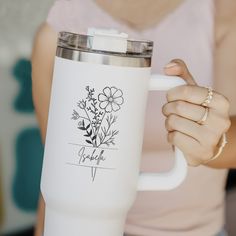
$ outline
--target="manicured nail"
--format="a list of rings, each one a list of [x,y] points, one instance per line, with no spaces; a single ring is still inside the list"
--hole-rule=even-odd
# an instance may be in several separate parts
[[[164,68],[169,68],[177,66],[177,63],[171,62],[167,64],[167,66],[166,64]]]

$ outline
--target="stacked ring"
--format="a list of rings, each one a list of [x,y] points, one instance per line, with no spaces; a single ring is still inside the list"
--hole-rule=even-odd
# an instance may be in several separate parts
[[[202,105],[205,109],[205,112],[201,119],[198,121],[196,122],[201,125],[202,125],[206,122],[209,112],[209,107],[208,107],[211,102],[213,98],[213,92],[212,88],[208,87],[207,86],[208,93],[206,99],[201,103],[201,107]]]
[[[208,93],[206,98],[201,105],[205,107],[209,107],[208,106],[212,100],[213,98],[213,91],[211,87],[207,87]]]
[[[208,87],[207,86],[208,93],[206,98],[201,105],[201,106],[205,108],[205,112],[201,119],[198,121],[196,122],[201,125],[202,125],[206,122],[209,112],[209,105],[211,102],[213,98],[213,92],[212,88]],[[214,160],[219,157],[222,152],[224,147],[227,143],[226,134],[224,133],[220,139],[218,145],[217,144],[218,149],[216,153],[211,158],[207,160],[204,164],[208,164],[207,163]]]

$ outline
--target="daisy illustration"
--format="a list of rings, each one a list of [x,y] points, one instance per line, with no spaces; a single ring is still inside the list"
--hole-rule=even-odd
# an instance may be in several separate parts
[[[109,113],[113,111],[115,112],[119,110],[121,105],[123,104],[124,100],[122,96],[123,96],[123,94],[121,90],[116,88],[117,87],[106,87],[103,89],[103,93],[100,93],[98,97],[98,99],[100,102],[99,106],[100,108],[105,110],[105,112]]]

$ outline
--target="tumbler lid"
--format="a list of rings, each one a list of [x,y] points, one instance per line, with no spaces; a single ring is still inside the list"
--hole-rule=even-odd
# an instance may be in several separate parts
[[[129,39],[127,34],[123,33],[119,33],[118,31],[111,29],[112,30],[102,29],[89,29],[87,34],[78,34],[70,32],[64,32],[66,31],[59,32],[58,39],[58,46],[61,47],[70,49],[75,50],[111,54],[116,54],[124,56],[147,57],[151,57],[153,49],[153,42],[148,40],[141,40]]]
[[[127,49],[127,46],[128,34],[124,33],[120,33],[120,32],[114,29],[105,29],[93,28],[89,28],[87,32],[88,35],[93,36],[93,39],[91,44],[93,50],[98,50],[110,52],[125,53],[126,53]]]

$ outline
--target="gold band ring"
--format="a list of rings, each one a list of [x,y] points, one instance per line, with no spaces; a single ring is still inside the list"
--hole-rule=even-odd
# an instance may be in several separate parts
[[[201,119],[198,121],[196,122],[201,125],[202,125],[206,122],[209,112],[209,108],[207,107],[205,107],[205,112]]]

